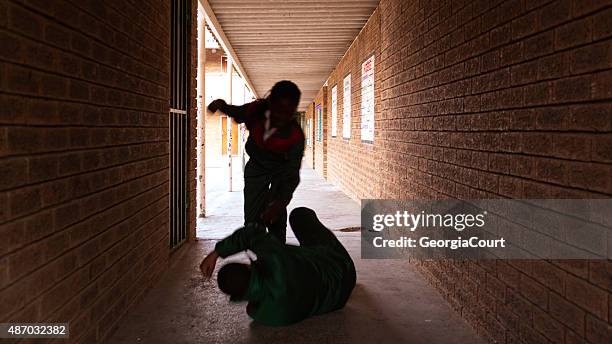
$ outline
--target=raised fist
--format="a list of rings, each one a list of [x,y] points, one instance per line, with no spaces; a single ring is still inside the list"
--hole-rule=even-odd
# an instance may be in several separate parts
[[[222,99],[217,99],[213,101],[208,105],[208,110],[214,113],[226,105],[228,104]]]

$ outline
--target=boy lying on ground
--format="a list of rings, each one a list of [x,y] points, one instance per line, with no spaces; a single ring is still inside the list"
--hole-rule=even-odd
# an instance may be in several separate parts
[[[216,244],[215,249],[202,262],[200,267],[204,276],[208,278],[212,275],[218,257],[226,257],[248,249],[257,255],[257,259],[251,265],[235,263],[226,264],[218,271],[218,285],[223,292],[230,295],[232,301],[248,301],[247,314],[256,321],[271,326],[287,325],[298,322],[311,316],[327,313],[344,307],[356,283],[356,274],[354,264],[347,251],[331,231],[320,222],[312,209],[302,207],[294,209],[290,214],[289,223],[301,246],[290,245],[279,242],[273,235],[267,233],[262,224],[250,223],[237,230],[233,234]]]

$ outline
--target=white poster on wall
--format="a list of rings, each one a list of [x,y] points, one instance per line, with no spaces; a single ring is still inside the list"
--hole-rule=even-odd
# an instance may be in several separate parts
[[[332,137],[336,137],[337,135],[337,86],[332,87],[331,98],[331,118],[332,116],[331,133]]]
[[[351,76],[350,74],[344,78],[343,87],[343,138],[350,138],[351,134]]]
[[[365,61],[362,65],[361,88],[362,95],[361,96],[361,140],[372,142],[374,141],[374,112],[375,108],[374,89],[374,54],[370,58]]]

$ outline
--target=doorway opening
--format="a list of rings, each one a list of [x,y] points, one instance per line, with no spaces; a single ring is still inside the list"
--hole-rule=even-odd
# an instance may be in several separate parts
[[[198,210],[197,227],[197,237],[210,238],[222,228],[225,234],[242,224],[242,207],[243,169],[248,157],[244,148],[248,133],[244,125],[236,122],[221,112],[212,113],[205,107],[216,99],[222,99],[233,105],[242,105],[255,99],[245,80],[232,61],[230,56],[212,30],[204,10],[200,5],[198,16],[198,42],[199,46],[198,61],[198,100],[202,102],[198,116],[198,145],[197,160],[198,170],[196,206]]]

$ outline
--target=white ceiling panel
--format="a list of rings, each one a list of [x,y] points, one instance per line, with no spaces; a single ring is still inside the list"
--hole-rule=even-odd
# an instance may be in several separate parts
[[[219,23],[259,96],[265,95],[275,82],[285,79],[294,81],[302,91],[300,110],[304,110],[308,104],[314,97],[379,3],[378,0],[339,1],[335,0],[322,1],[259,0],[208,0],[210,5]]]

